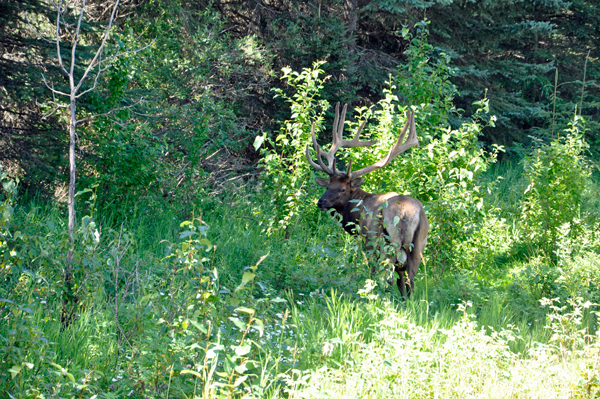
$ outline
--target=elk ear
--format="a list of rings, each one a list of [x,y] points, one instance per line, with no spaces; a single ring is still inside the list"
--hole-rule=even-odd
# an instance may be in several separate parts
[[[357,188],[359,188],[362,184],[364,182],[365,178],[361,177],[356,179],[355,179],[351,181],[352,187]]]
[[[314,179],[317,183],[323,187],[327,188],[328,187],[330,183],[329,179],[321,178],[318,177]]]

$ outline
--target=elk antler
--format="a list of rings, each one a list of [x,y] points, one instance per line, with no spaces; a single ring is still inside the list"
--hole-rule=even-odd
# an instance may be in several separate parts
[[[317,153],[317,160],[318,164],[311,159],[309,152],[309,145],[306,146],[306,156],[309,163],[315,169],[325,172],[331,176],[338,175],[343,175],[343,173],[336,170],[335,165],[335,154],[341,147],[345,147],[349,148],[354,147],[372,146],[377,142],[376,140],[368,141],[359,141],[359,136],[367,121],[363,121],[357,130],[352,140],[343,140],[343,130],[347,108],[347,104],[344,105],[341,118],[339,116],[339,103],[337,103],[335,111],[335,117],[333,127],[333,141],[329,152],[324,152],[318,144],[315,135],[315,124],[313,123],[311,131],[312,140],[314,148]],[[328,163],[327,167],[323,162],[322,157],[325,157]],[[350,167],[347,174],[350,175]]]
[[[390,150],[386,157],[371,165],[354,172],[350,172],[350,168],[347,172],[348,178],[354,179],[367,174],[373,171],[384,167],[393,159],[398,155],[404,152],[414,146],[419,146],[419,142],[416,135],[416,130],[414,118],[414,113],[410,111],[407,111],[408,115],[407,121],[395,145]],[[409,135],[404,144],[402,144],[403,140],[410,125],[410,130]]]

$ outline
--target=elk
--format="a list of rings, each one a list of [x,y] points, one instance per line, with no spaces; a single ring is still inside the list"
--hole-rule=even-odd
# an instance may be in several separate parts
[[[315,135],[315,126],[313,122],[311,134],[317,162],[314,162],[309,153],[309,145],[306,146],[306,156],[309,163],[313,168],[329,175],[329,179],[316,178],[316,182],[328,190],[318,201],[317,206],[324,211],[332,209],[341,216],[343,229],[350,234],[359,234],[364,238],[368,250],[374,249],[374,243],[383,236],[388,244],[392,244],[394,253],[387,256],[399,277],[396,282],[402,296],[407,298],[414,289],[414,278],[418,270],[427,241],[429,225],[422,203],[417,199],[392,192],[381,194],[368,193],[360,188],[366,174],[386,166],[393,159],[410,148],[419,145],[417,138],[413,112],[408,111],[407,121],[397,141],[386,156],[374,164],[353,172],[349,161],[346,173],[336,170],[335,153],[342,147],[365,147],[374,145],[378,141],[359,141],[359,136],[365,125],[366,120],[359,126],[352,141],[343,139],[343,133],[347,104],[343,108],[342,115],[340,120],[339,102],[336,106],[333,128],[333,141],[329,152],[324,152],[318,144]],[[406,140],[403,144],[407,131],[410,131]],[[323,161],[323,157],[328,162],[327,167]]]

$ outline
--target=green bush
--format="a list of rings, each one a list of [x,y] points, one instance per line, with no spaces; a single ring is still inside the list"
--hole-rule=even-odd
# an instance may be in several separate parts
[[[464,266],[472,260],[470,247],[475,241],[469,241],[484,222],[486,209],[483,204],[484,197],[477,182],[478,176],[494,162],[501,148],[494,147],[488,152],[477,141],[483,128],[489,125],[493,126],[494,118],[487,117],[489,103],[487,99],[474,103],[478,108],[470,120],[463,121],[459,128],[453,129],[446,122],[452,109],[451,102],[454,91],[449,79],[451,73],[443,56],[439,62],[428,59],[435,50],[427,44],[426,34],[421,32],[413,41],[409,50],[409,66],[399,72],[401,89],[389,82],[383,98],[374,107],[357,107],[357,121],[346,121],[351,131],[366,119],[373,122],[365,126],[363,139],[377,139],[377,144],[371,147],[340,150],[336,157],[347,164],[351,159],[355,169],[372,164],[383,158],[397,139],[405,123],[405,108],[399,104],[399,95],[411,101],[424,101],[411,107],[416,115],[420,147],[411,149],[385,168],[371,173],[363,186],[366,190],[378,193],[392,191],[416,197],[424,203],[431,225],[426,261],[431,262],[435,271],[441,274],[450,266]],[[311,70],[307,69],[300,73],[283,70],[288,83],[298,91],[289,101],[292,105],[292,122],[286,122],[286,128],[270,146],[276,150],[263,150],[263,160],[269,181],[274,183],[274,207],[280,215],[277,219],[283,225],[290,224],[290,216],[301,214],[306,218],[317,209],[313,206],[307,207],[307,201],[298,200],[306,195],[309,186],[315,186],[308,180],[309,168],[304,158],[305,145],[310,144],[310,126],[314,120],[317,133],[323,126],[323,113],[329,104],[316,100],[323,87],[322,81],[318,80],[320,63]],[[413,93],[409,89],[412,81],[421,83]],[[265,138],[259,138],[258,147]],[[422,83],[429,78],[430,84]]]
[[[523,231],[523,237],[533,249],[556,261],[560,254],[561,240],[581,238],[586,230],[586,215],[582,208],[582,201],[590,183],[591,170],[584,154],[588,147],[584,137],[584,120],[576,115],[565,134],[546,144],[542,144],[523,160],[524,166],[524,174],[527,184],[521,203],[521,224]]]
[[[283,78],[296,93],[289,95],[281,90],[276,90],[276,96],[281,96],[290,106],[291,119],[284,122],[277,137],[273,140],[265,135],[257,137],[254,145],[257,150],[267,141],[261,152],[264,174],[265,188],[270,195],[270,202],[274,211],[268,223],[267,233],[283,229],[289,234],[287,229],[301,218],[307,221],[316,213],[317,209],[307,198],[307,192],[310,192],[310,183],[308,179],[311,175],[311,169],[305,159],[305,146],[311,142],[311,127],[315,123],[315,130],[322,129],[324,122],[324,114],[329,105],[327,101],[320,98],[322,89],[327,78],[322,78],[323,71],[321,68],[324,62],[315,62],[312,68],[306,68],[299,72],[295,72],[288,68],[283,68]]]

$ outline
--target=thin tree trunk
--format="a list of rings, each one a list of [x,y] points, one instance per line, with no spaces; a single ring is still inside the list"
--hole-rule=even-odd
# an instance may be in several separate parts
[[[69,239],[72,245],[72,242],[75,225],[76,216],[75,211],[75,194],[76,172],[75,145],[76,146],[76,101],[74,96],[72,95],[70,107],[70,121],[69,125],[70,131],[69,162],[70,170],[69,177],[68,200],[68,229]]]
[[[64,274],[64,282],[63,307],[61,317],[63,328],[67,327],[72,321],[76,314],[77,297],[73,292],[73,278],[75,239],[74,235],[76,222],[75,201],[76,175],[76,127],[78,123],[98,116],[111,114],[115,109],[103,114],[99,114],[79,120],[76,119],[76,104],[77,98],[91,91],[95,90],[101,73],[116,59],[124,53],[118,51],[106,59],[102,59],[102,55],[105,45],[110,33],[120,0],[116,0],[107,26],[100,45],[93,59],[89,62],[86,70],[76,83],[75,78],[75,67],[77,55],[77,48],[82,20],[85,12],[86,0],[82,0],[78,18],[72,38],[70,66],[69,70],[66,69],[61,52],[61,26],[68,27],[67,32],[71,29],[72,25],[66,23],[64,14],[68,14],[70,5],[77,7],[70,2],[66,3],[62,0],[58,3],[52,3],[57,12],[56,29],[55,37],[57,49],[57,56],[60,67],[69,80],[70,90],[68,94],[54,88],[54,85],[49,83],[43,73],[42,77],[46,86],[53,94],[69,97],[69,135],[70,139],[69,150],[69,176],[68,199],[68,251]],[[89,89],[82,88],[83,83],[88,79],[88,74],[94,70],[95,77],[90,80],[94,81]],[[134,106],[131,105],[117,109],[125,109]],[[134,53],[142,50],[144,48],[134,51]],[[57,109],[63,107],[59,105]]]
[[[76,163],[75,155],[76,137],[76,98],[72,89],[71,94],[69,112],[70,110],[69,125],[70,140],[69,151],[69,176],[68,199],[68,239],[69,247],[67,257],[67,262],[64,275],[65,293],[63,297],[63,306],[61,319],[63,327],[67,326],[71,323],[74,312],[74,306],[77,301],[72,292],[72,275],[74,252],[74,232],[76,219],[75,206]]]

